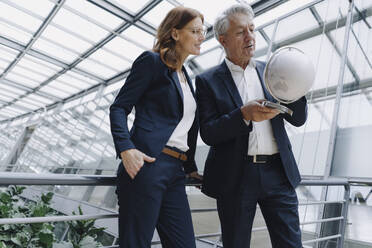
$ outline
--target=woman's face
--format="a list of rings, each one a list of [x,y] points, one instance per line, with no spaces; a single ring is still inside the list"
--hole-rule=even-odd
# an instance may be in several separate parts
[[[187,56],[191,54],[194,55],[198,55],[200,54],[200,50],[201,44],[205,39],[205,30],[203,24],[203,23],[200,17],[197,17],[191,21],[184,27],[182,29],[176,30],[175,29],[176,33],[174,36],[179,52]]]

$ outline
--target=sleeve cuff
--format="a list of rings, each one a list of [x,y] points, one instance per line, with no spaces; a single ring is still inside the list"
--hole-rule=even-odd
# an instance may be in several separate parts
[[[242,131],[243,129],[243,133],[250,132],[252,128],[250,119],[249,121],[245,120],[241,111],[239,107],[232,112],[233,116],[235,116],[234,119],[236,118],[236,119],[239,123],[239,127]]]
[[[127,142],[119,144],[116,144],[117,150],[116,149],[117,153],[117,158],[121,158],[120,156],[121,152],[131,149],[135,149],[136,148],[132,142],[130,141]]]

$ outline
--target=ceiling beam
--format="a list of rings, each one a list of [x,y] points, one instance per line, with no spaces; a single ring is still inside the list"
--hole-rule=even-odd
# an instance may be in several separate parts
[[[293,36],[286,39],[283,39],[277,42],[273,42],[272,49],[272,51],[274,51],[281,47],[309,39],[316,36],[323,34],[323,30],[324,28],[324,33],[327,33],[332,31],[338,28],[344,27],[346,23],[346,17],[343,17],[339,19],[325,24],[325,27],[319,27],[294,35]],[[372,16],[372,7],[370,7],[360,12],[363,16],[367,18],[371,16]],[[267,51],[268,47],[264,47],[264,48],[257,50],[255,53],[256,56],[259,57],[267,54]],[[353,23],[355,23],[362,20],[361,14],[357,13],[353,15],[352,19]]]

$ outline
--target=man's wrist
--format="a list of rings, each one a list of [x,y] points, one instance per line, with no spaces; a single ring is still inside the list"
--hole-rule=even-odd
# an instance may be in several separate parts
[[[248,116],[248,115],[243,108],[245,107],[243,105],[240,109],[242,115],[242,119],[246,122],[246,124],[250,125],[249,124],[251,120],[250,116]],[[248,120],[248,124],[247,122]]]

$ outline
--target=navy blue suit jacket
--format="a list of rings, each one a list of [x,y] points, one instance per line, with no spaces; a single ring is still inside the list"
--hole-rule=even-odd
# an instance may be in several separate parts
[[[224,61],[222,64],[207,71],[196,77],[196,89],[198,102],[201,139],[211,147],[205,165],[202,191],[207,195],[215,198],[234,191],[239,184],[243,161],[244,158],[247,154],[249,133],[252,129],[252,124],[248,125],[244,122],[240,108],[243,104],[240,96],[227,65]],[[276,140],[287,178],[293,187],[297,186],[301,180],[297,165],[293,154],[290,142],[285,129],[283,119],[285,119],[294,126],[301,126],[306,121],[307,115],[307,105],[306,98],[304,97],[288,105],[286,105],[294,111],[292,116],[285,114],[280,114],[271,120],[274,135]],[[266,100],[276,102],[266,89],[263,83],[263,74],[265,63],[256,61],[256,70],[260,79]]]
[[[162,61],[159,54],[151,51],[144,51],[134,62],[132,66],[131,71],[119,93],[110,108],[110,116],[111,130],[118,158],[121,152],[130,149],[135,148],[152,157],[158,157],[171,135],[183,116],[183,96],[181,87],[178,79],[177,72],[170,70]],[[188,160],[184,164],[185,173],[189,173],[197,170],[194,158],[199,125],[196,111],[194,122],[188,133],[188,143],[189,149],[187,153]],[[135,106],[135,117],[133,126],[129,132],[127,122],[127,117],[131,112]],[[183,69],[192,92],[195,98],[195,96],[192,84],[185,69]]]

